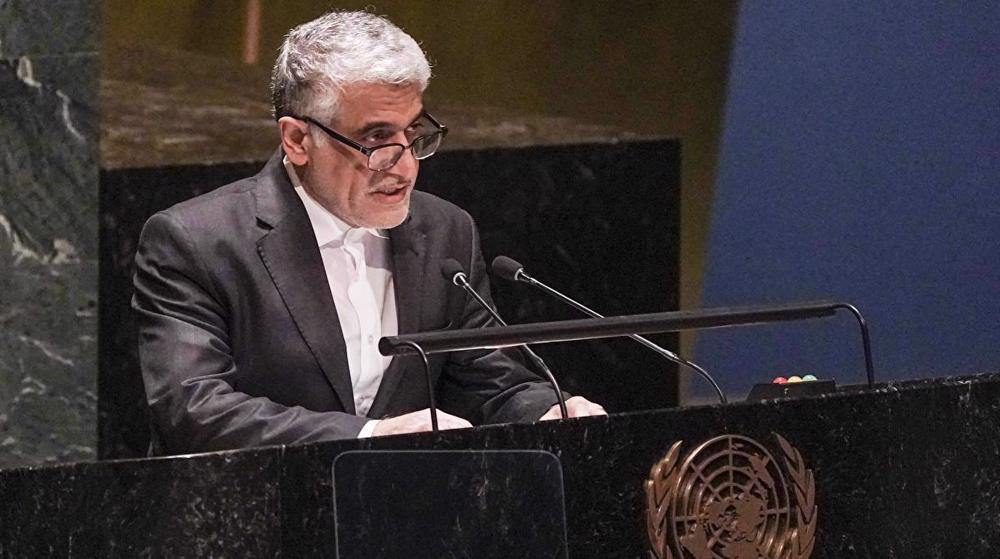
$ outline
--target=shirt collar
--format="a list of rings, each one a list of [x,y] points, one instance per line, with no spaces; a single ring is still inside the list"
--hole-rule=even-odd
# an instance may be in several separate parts
[[[359,228],[353,227],[325,208],[310,195],[303,186],[293,164],[285,156],[282,161],[290,181],[305,207],[317,240],[318,245],[322,247],[332,243],[336,245],[344,244],[348,237],[353,240],[360,241],[366,233],[381,239],[388,239],[388,235],[383,230],[371,228]]]

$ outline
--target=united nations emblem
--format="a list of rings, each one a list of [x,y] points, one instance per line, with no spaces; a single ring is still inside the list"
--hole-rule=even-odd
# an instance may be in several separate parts
[[[728,434],[709,439],[680,459],[682,441],[676,442],[659,462],[653,465],[645,485],[647,531],[652,559],[807,559],[813,550],[817,515],[814,478],[811,470],[807,469],[800,453],[779,435],[773,434],[780,448],[780,460],[776,460],[770,451],[757,441],[744,436]]]

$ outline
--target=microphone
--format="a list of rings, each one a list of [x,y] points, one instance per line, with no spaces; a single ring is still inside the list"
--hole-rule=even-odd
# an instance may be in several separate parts
[[[508,325],[501,317],[469,283],[462,265],[456,259],[450,258],[444,261],[441,266],[441,274],[452,284],[462,288],[502,326]],[[562,418],[569,418],[563,394],[552,372],[540,357],[525,344],[521,344],[517,346],[536,367],[542,371],[554,388]]]
[[[493,273],[503,279],[514,282],[527,283],[571,306],[583,313],[594,318],[605,318],[604,316],[564,294],[525,273],[523,265],[511,258],[504,256],[498,256],[493,260],[492,267]],[[699,366],[660,346],[640,335],[632,334],[627,336],[663,357],[672,362],[689,368],[705,379],[715,390],[721,403],[726,404],[727,400],[722,390],[709,373]]]

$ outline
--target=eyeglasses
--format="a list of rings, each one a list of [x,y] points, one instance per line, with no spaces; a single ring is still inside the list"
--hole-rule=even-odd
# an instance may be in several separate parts
[[[448,131],[447,127],[439,122],[426,111],[422,111],[420,116],[426,119],[438,129],[433,132],[418,136],[412,140],[408,146],[396,143],[367,147],[325,126],[311,117],[301,117],[290,115],[294,118],[308,122],[315,125],[332,138],[360,152],[368,157],[367,165],[370,170],[377,171],[384,171],[393,167],[408,148],[416,160],[422,160],[434,155]]]

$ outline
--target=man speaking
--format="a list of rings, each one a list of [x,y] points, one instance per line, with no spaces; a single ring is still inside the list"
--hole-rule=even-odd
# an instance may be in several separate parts
[[[431,429],[423,361],[414,357],[383,357],[376,348],[380,337],[436,330],[491,326],[489,314],[438,273],[442,262],[452,257],[464,266],[475,289],[489,301],[489,286],[474,223],[466,211],[414,188],[420,161],[434,154],[448,131],[421,104],[431,68],[416,41],[385,19],[365,12],[332,12],[290,31],[273,69],[272,94],[281,145],[260,173],[156,214],[144,226],[136,258],[134,309],[138,317],[142,373],[152,420],[153,452],[170,454],[425,431]],[[553,388],[505,352],[483,350],[429,356],[442,428],[559,417]],[[566,400],[570,416],[604,414],[603,408],[579,396]]]

